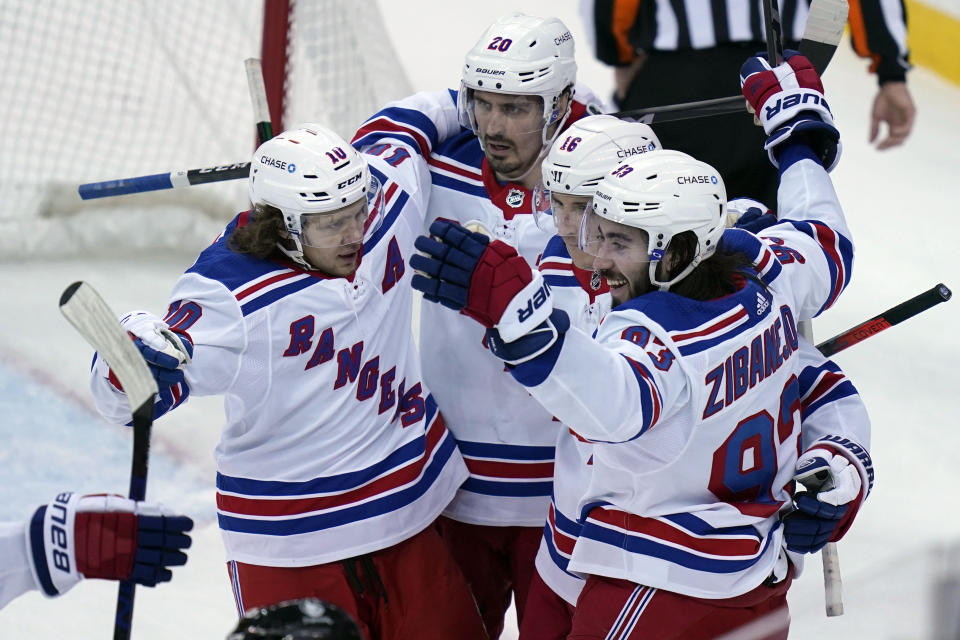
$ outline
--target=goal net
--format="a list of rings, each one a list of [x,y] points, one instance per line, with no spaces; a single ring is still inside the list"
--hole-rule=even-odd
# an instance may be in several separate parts
[[[262,57],[275,131],[302,122],[320,122],[348,138],[359,123],[386,102],[410,92],[375,3],[344,0],[170,0],[158,3],[145,0],[7,0],[0,16],[0,116],[5,132],[0,159],[0,259],[87,254],[91,252],[139,253],[145,250],[199,249],[218,234],[226,220],[248,205],[245,179],[82,202],[77,193],[78,184],[248,161],[255,146],[255,123],[244,68],[245,58]]]

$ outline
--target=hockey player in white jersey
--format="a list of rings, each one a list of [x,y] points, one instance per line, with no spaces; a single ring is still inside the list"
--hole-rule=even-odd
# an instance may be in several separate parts
[[[416,147],[429,162],[433,182],[426,222],[451,218],[513,246],[529,266],[534,265],[551,235],[534,224],[532,189],[540,179],[540,164],[552,141],[577,119],[600,110],[595,95],[575,81],[574,41],[571,32],[559,19],[514,14],[492,23],[466,55],[460,89],[420,93],[389,105],[361,126],[352,143],[358,148],[377,149],[379,144],[400,141]],[[425,305],[421,314],[421,348],[425,377],[466,460],[471,475],[439,523],[470,583],[491,637],[498,637],[513,593],[519,618],[523,617],[527,588],[549,503],[557,423],[484,349],[482,331],[471,321],[434,305]]]
[[[317,597],[338,604],[363,626],[365,637],[484,638],[482,624],[463,578],[432,525],[467,476],[466,467],[421,375],[411,329],[413,294],[407,262],[422,222],[430,185],[425,163],[401,145],[383,145],[362,156],[337,135],[319,126],[307,125],[267,140],[253,155],[249,185],[254,210],[240,214],[175,284],[165,321],[145,313],[131,313],[120,323],[133,334],[162,385],[157,418],[192,394],[223,395],[227,421],[216,450],[218,516],[238,612],[300,597]],[[116,423],[130,419],[126,397],[111,381],[108,367],[97,357],[92,374],[92,387],[99,411]],[[437,590],[444,592],[444,608],[435,607]]]
[[[590,486],[578,505],[580,529],[568,570],[588,576],[574,616],[571,638],[712,638],[786,605],[786,592],[795,571],[781,551],[785,528],[788,545],[805,551],[843,535],[869,489],[874,472],[865,445],[833,433],[802,450],[798,377],[802,372],[796,323],[830,308],[849,281],[854,246],[825,168],[835,165],[840,141],[816,74],[806,58],[789,52],[783,65],[771,71],[756,57],[744,64],[744,93],[768,131],[768,150],[781,171],[779,223],[767,229],[762,239],[744,230],[727,230],[723,183],[715,169],[676,151],[655,151],[621,165],[601,182],[581,226],[580,242],[609,284],[615,308],[604,318],[594,338],[572,327],[565,312],[553,309],[549,286],[520,266],[513,251],[453,223],[438,220],[416,246],[426,255],[413,257],[414,284],[428,299],[456,308],[486,324],[490,351],[507,363],[512,375],[561,421],[595,446]],[[811,465],[828,475],[837,489],[798,500],[799,522],[779,517],[792,510],[791,485]]]
[[[130,580],[140,585],[152,587],[172,579],[171,567],[185,565],[187,558],[185,551],[192,544],[188,532],[193,528],[193,521],[160,505],[134,501],[117,495],[102,494],[86,495],[62,492],[46,505],[41,505],[26,522],[0,522],[0,558],[3,568],[0,572],[0,609],[23,593],[37,589],[50,598],[64,594],[83,579]]]
[[[548,209],[539,208],[534,212],[540,227],[555,234],[544,249],[538,268],[545,284],[551,288],[554,308],[563,309],[574,326],[591,335],[611,306],[611,297],[605,280],[593,266],[593,258],[578,247],[578,237],[581,219],[601,179],[628,158],[660,148],[660,142],[649,125],[624,121],[610,115],[592,115],[576,121],[555,140],[541,167],[541,181],[534,190],[534,198],[549,203]],[[566,571],[570,552],[578,534],[577,506],[588,485],[592,463],[592,446],[562,425],[557,435],[553,487],[550,507],[535,561],[536,570],[527,598],[527,608],[520,629],[520,637],[525,640],[565,639],[570,630],[573,610],[584,580]]]

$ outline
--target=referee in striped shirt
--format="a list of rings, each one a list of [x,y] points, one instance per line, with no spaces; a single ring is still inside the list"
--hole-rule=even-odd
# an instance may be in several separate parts
[[[750,56],[766,50],[761,0],[583,0],[588,21],[592,18],[597,57],[603,62],[615,67],[615,101],[621,110],[634,109],[737,95],[740,91],[738,77],[740,66]],[[902,144],[912,128],[915,109],[905,81],[909,67],[906,43],[906,14],[903,0],[850,0],[849,21],[854,49],[859,56],[871,58],[871,71],[877,74],[880,89],[873,103],[870,137],[872,143],[878,138],[881,123],[886,123],[887,136],[876,144],[879,150]],[[741,113],[653,125],[665,148],[680,149],[716,167],[724,177],[729,197],[753,197],[775,208],[777,176],[762,149],[766,137],[745,110]],[[809,0],[779,0],[785,47],[796,48],[804,30]]]

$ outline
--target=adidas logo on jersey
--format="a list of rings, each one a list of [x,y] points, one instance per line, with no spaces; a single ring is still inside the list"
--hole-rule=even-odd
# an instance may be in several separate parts
[[[766,312],[770,305],[769,301],[761,292],[757,292],[757,315],[762,316]]]

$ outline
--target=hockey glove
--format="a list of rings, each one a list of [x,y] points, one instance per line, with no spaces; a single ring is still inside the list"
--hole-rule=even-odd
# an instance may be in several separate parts
[[[191,538],[185,533],[193,528],[193,521],[187,516],[175,515],[160,506],[137,502],[120,496],[103,494],[82,496],[71,493],[61,493],[49,504],[38,508],[26,527],[26,536],[36,583],[47,596],[53,597],[64,593],[85,577],[113,580],[131,580],[141,585],[152,586],[172,579],[170,567],[184,565],[188,556],[182,551],[190,547]]]
[[[780,153],[794,142],[808,145],[828,172],[836,166],[841,152],[839,132],[835,126],[832,114],[823,94],[823,87],[819,76],[807,58],[795,51],[785,50],[783,63],[772,69],[762,54],[747,60],[741,68],[740,78],[743,95],[768,136],[765,146],[773,166],[780,167]]]
[[[413,255],[410,262],[418,273],[413,276],[412,286],[423,293],[425,299],[460,311],[489,328],[496,327],[503,341],[512,342],[535,328],[548,318],[552,310],[550,288],[543,280],[512,247],[498,240],[492,242],[483,234],[470,231],[456,223],[438,219],[430,225],[431,237],[421,236],[415,242],[415,247],[425,255]]]
[[[760,202],[747,198],[737,198],[728,202],[727,211],[727,219],[728,227],[744,229],[756,234],[778,222],[776,215]]]
[[[856,515],[864,495],[860,472],[845,456],[826,447],[816,446],[805,452],[798,458],[794,479],[807,490],[796,494],[794,499],[795,509],[784,518],[784,537],[789,550],[801,553],[812,553],[818,551],[828,542],[839,540],[845,533]]]
[[[121,327],[126,330],[145,359],[161,390],[173,385],[184,383],[183,367],[191,361],[194,346],[184,332],[176,333],[169,329],[168,325],[155,315],[144,311],[135,311],[127,314],[120,320]],[[111,380],[118,389],[122,388],[111,371]]]

